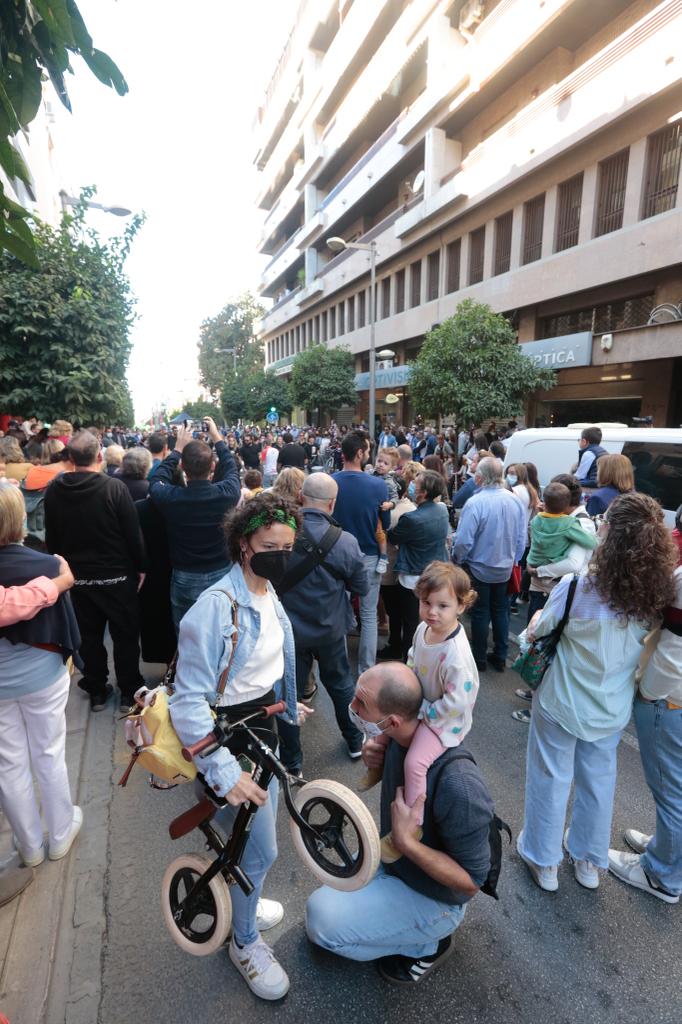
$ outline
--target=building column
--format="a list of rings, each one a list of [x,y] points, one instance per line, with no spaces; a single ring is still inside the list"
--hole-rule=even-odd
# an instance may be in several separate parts
[[[520,267],[521,263],[522,229],[523,229],[523,203],[513,208],[510,254],[510,271],[516,270]]]
[[[313,184],[306,184],[303,191],[304,201],[304,222],[306,223],[317,213],[320,197],[319,189]]]
[[[543,259],[549,256],[554,252],[556,216],[557,212],[558,186],[553,186],[545,192],[542,244],[541,257]]]
[[[430,128],[425,134],[425,161],[424,165],[425,179],[423,193],[425,198],[434,194],[440,189],[442,178],[451,172],[459,169],[462,157],[462,147],[461,142],[449,139],[444,130],[437,128]]]
[[[490,279],[493,275],[493,261],[494,257],[493,253],[495,229],[494,219],[485,223],[484,246],[483,275],[483,281]]]
[[[305,250],[304,258],[305,274],[305,283],[307,287],[312,283],[317,274],[319,265],[318,262],[318,254],[317,250],[313,245]]]
[[[461,236],[460,259],[460,271],[459,290],[469,287],[469,265],[470,243],[470,232],[467,232]]]
[[[637,141],[630,146],[626,187],[625,201],[623,215],[623,227],[639,222],[640,216],[646,161],[647,138],[645,138]]]
[[[590,241],[594,233],[596,210],[598,199],[597,195],[598,183],[598,164],[594,164],[584,170],[578,241],[578,246],[582,245]]]

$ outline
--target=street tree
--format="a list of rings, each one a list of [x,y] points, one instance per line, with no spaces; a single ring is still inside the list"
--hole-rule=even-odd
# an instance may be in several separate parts
[[[238,377],[244,381],[246,377],[265,364],[262,345],[254,336],[254,322],[264,315],[264,310],[251,293],[247,292],[230,301],[215,317],[206,319],[201,325],[199,343],[199,381],[216,398],[220,395],[230,377],[234,377],[235,357],[230,353],[215,351],[223,349],[234,349],[236,354],[236,369]],[[232,380],[228,389],[233,398],[236,389]]]
[[[355,375],[353,355],[343,347],[328,348],[323,345],[318,344],[298,354],[293,364],[290,384],[293,403],[307,410],[317,409],[319,424],[322,412],[336,409],[345,404],[354,404],[357,398],[354,379]]]
[[[410,395],[415,406],[423,416],[453,415],[459,423],[480,423],[485,419],[520,414],[528,396],[538,389],[551,389],[556,379],[551,370],[537,368],[531,359],[522,354],[509,321],[486,305],[467,299],[458,306],[454,315],[429,332],[415,361],[411,366]]]
[[[133,240],[143,221],[143,217],[132,218],[121,236],[102,242],[95,230],[85,227],[86,200],[95,190],[86,189],[73,217],[66,215],[57,230],[42,224],[36,227],[37,268],[30,266],[6,250],[0,256],[0,408],[26,416],[35,415],[48,422],[59,416],[84,423],[132,423],[133,419],[126,372],[132,344],[129,332],[134,321],[134,298],[123,266]]]
[[[199,398],[194,401],[185,403],[181,409],[177,409],[170,413],[169,419],[173,419],[182,412],[186,412],[191,419],[197,422],[209,416],[219,423],[222,416],[221,409],[217,404]]]
[[[273,407],[279,413],[290,413],[293,406],[290,386],[284,377],[259,369],[248,378],[247,385],[247,390],[249,397],[249,419],[258,420],[264,419],[268,411]]]
[[[30,172],[14,140],[21,132],[27,132],[41,105],[43,81],[49,77],[59,98],[67,109],[71,109],[64,76],[73,73],[71,55],[80,56],[103,85],[114,88],[119,95],[124,95],[129,89],[119,69],[107,54],[95,48],[75,1],[69,0],[0,0],[0,166],[10,180],[17,179],[30,187]],[[36,262],[36,239],[28,221],[31,217],[30,211],[10,199],[0,180],[0,251],[6,250],[34,266]]]

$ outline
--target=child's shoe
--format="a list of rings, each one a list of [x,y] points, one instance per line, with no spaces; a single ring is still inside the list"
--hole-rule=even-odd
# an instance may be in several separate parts
[[[383,777],[383,766],[381,767],[376,767],[368,768],[359,781],[356,788],[358,792],[365,792],[369,790],[379,783],[380,783]]]
[[[381,856],[381,862],[388,864],[393,863],[400,859],[403,855],[394,845],[392,838],[392,833],[389,833],[380,839]],[[414,833],[417,841],[421,841],[423,834],[423,830],[420,826]]]
[[[376,570],[377,574],[383,575],[387,572],[388,568],[388,560],[386,556],[380,556],[377,561]]]

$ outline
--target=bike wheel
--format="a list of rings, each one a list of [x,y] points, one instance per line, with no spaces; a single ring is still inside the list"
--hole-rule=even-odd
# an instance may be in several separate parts
[[[318,839],[298,827],[294,820],[290,819],[291,834],[298,854],[305,864],[322,883],[338,890],[353,891],[364,887],[375,875],[380,859],[380,844],[378,831],[371,814],[360,798],[346,787],[332,780],[316,780],[302,786],[293,794],[296,807],[304,820],[317,830],[322,838]]]
[[[224,943],[229,933],[232,919],[231,899],[227,883],[221,874],[216,875],[199,895],[194,906],[188,911],[183,911],[180,906],[199,878],[213,863],[211,859],[199,854],[191,853],[182,855],[170,863],[163,876],[161,892],[162,913],[167,929],[178,946],[186,952],[196,956],[207,956],[217,951]]]

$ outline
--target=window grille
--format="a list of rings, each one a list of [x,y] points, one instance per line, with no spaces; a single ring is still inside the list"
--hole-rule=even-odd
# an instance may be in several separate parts
[[[600,162],[598,169],[598,180],[597,211],[595,229],[595,238],[622,228],[629,158],[629,147]]]
[[[446,246],[446,259],[447,263],[446,270],[447,277],[446,282],[446,292],[451,293],[459,290],[461,247],[461,239],[457,239]]]
[[[404,311],[405,307],[405,270],[404,268],[396,272],[396,289],[395,301],[396,313],[400,313]]]
[[[485,234],[485,225],[480,228],[470,233],[469,266],[469,286],[483,281],[483,277]]]
[[[421,303],[421,259],[411,264],[410,273],[410,304],[413,309]]]
[[[383,319],[384,319],[390,316],[390,277],[385,277],[381,283],[382,306],[381,315]]]
[[[439,295],[440,256],[440,249],[429,254],[427,262],[427,301],[431,301],[437,299]]]
[[[542,243],[545,197],[544,193],[524,203],[524,214],[522,260],[524,265],[540,259],[542,254]]]
[[[676,201],[682,153],[682,124],[677,122],[650,136],[648,140],[645,184],[642,213],[642,220],[674,208]]]
[[[558,186],[555,252],[559,252],[577,245],[578,241],[583,185],[583,171]]]
[[[513,211],[510,211],[495,219],[494,250],[494,276],[508,272],[510,268],[511,248],[513,216]]]
[[[557,337],[587,331],[600,334],[646,325],[650,314],[655,304],[654,292],[636,297],[621,299],[546,317],[541,322],[541,337],[546,338]]]

